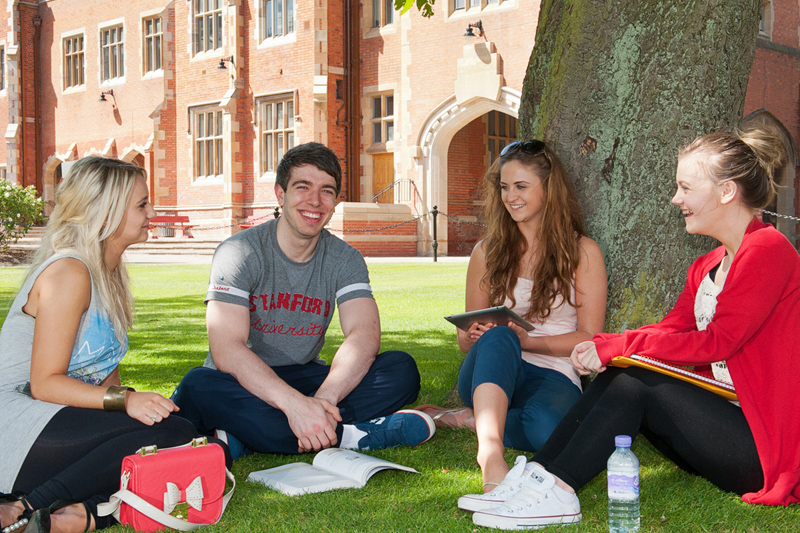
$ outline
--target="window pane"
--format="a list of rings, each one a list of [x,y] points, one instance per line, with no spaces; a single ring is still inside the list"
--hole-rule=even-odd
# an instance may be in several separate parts
[[[218,12],[215,17],[216,23],[216,28],[214,48],[221,48],[222,44],[222,13]]]
[[[393,110],[393,96],[386,96],[385,102],[386,108],[385,116],[392,116],[394,115]]]
[[[280,161],[283,156],[284,152],[284,142],[283,135],[279,134],[276,136],[277,144],[277,152],[275,158],[276,161]]]
[[[272,4],[272,0],[268,0],[266,3],[266,19],[267,23],[266,28],[266,37],[273,37],[273,18],[272,8],[273,8]]]
[[[496,156],[495,145],[495,140],[493,139],[488,139],[488,150],[490,158],[490,162],[493,162]]]
[[[201,137],[205,136],[205,114],[201,113],[197,115],[197,137]]]
[[[381,108],[381,97],[374,97],[373,100],[373,118],[380,118],[382,117]]]
[[[393,22],[393,15],[394,11],[393,0],[385,0],[385,25],[392,24]]]
[[[488,122],[487,127],[488,131],[488,135],[496,135],[495,130],[495,113],[496,112],[492,111],[488,113]]]
[[[213,31],[213,17],[209,15],[206,19],[206,45],[205,50],[208,51],[213,49],[213,38],[214,40]]]
[[[204,164],[205,160],[204,155],[204,142],[197,142],[197,176],[204,176],[206,173]]]
[[[157,36],[155,39],[154,51],[155,65],[154,63],[155,70],[162,69],[161,60],[161,36]]]
[[[216,175],[223,175],[222,160],[222,153],[223,143],[222,139],[217,139],[216,144]]]
[[[286,29],[286,33],[293,33],[294,29],[293,23],[294,11],[294,0],[286,0],[286,9],[287,13],[286,18],[286,23],[287,27]]]
[[[498,135],[501,136],[506,136],[506,116],[504,113],[498,112]]]
[[[465,7],[464,0],[453,0],[454,10],[463,10]]]
[[[275,0],[276,7],[275,20],[275,35],[278,36],[283,35],[283,0]]]
[[[266,165],[266,171],[273,171],[273,159],[272,134],[266,134],[265,137],[265,143]]]
[[[204,51],[205,38],[204,25],[201,17],[198,22],[197,26],[196,47],[198,52]]]
[[[381,132],[382,126],[381,122],[377,122],[373,123],[373,143],[377,144],[382,142],[381,139],[382,137]]]
[[[481,4],[481,0],[470,0],[470,8],[479,8]]]
[[[389,141],[393,141],[394,137],[394,122],[392,121],[386,121],[386,138],[387,142]]]
[[[223,128],[222,113],[221,111],[217,111],[216,114],[216,134],[217,136],[221,136],[223,132]]]
[[[287,128],[294,128],[295,124],[294,123],[294,116],[295,118],[294,110],[294,106],[293,101],[286,102],[287,110]]]
[[[276,129],[284,129],[284,115],[283,111],[284,107],[282,102],[278,102],[276,105]]]
[[[372,22],[372,28],[380,27],[380,0],[373,0],[372,5],[372,15],[373,13]]]
[[[265,119],[264,121],[266,129],[270,130],[274,129],[272,115],[273,110],[271,104],[265,104]]]
[[[294,134],[293,132],[289,132],[287,133],[287,137],[286,146],[287,150],[293,147],[294,147]]]

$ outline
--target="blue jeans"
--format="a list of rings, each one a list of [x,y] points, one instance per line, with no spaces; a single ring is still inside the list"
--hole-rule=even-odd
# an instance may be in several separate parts
[[[190,420],[201,433],[209,434],[216,429],[224,430],[235,436],[250,450],[262,453],[298,454],[297,438],[292,431],[285,414],[244,389],[232,375],[214,369],[199,367],[187,372],[171,398],[180,407],[179,415]],[[337,438],[341,441],[343,424],[354,424],[390,414],[415,401],[420,389],[420,378],[415,361],[409,354],[401,351],[389,351],[377,355],[376,360],[360,383],[338,406],[343,421],[336,428]],[[304,365],[291,365],[271,368],[282,380],[306,396],[313,396],[328,375],[331,366],[311,362]]]
[[[515,332],[506,326],[496,326],[483,334],[467,353],[459,371],[458,388],[461,398],[468,407],[473,407],[473,393],[478,386],[484,383],[492,383],[500,387],[508,397],[509,405],[504,436],[504,446],[535,452],[543,445],[565,414],[581,395],[581,391],[569,378],[557,371],[536,366],[522,360],[520,340]]]

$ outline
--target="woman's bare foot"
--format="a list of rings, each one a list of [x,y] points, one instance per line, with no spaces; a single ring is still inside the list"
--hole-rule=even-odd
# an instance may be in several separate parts
[[[478,462],[481,467],[484,481],[483,492],[488,492],[494,489],[496,485],[503,481],[510,469],[502,454],[491,454],[486,456],[484,460],[479,452]]]
[[[24,513],[25,507],[21,501],[14,502],[9,502],[0,504],[0,523],[3,529],[17,522],[19,517]]]
[[[77,503],[54,511],[51,515],[51,533],[80,533],[84,531],[94,531],[95,527],[94,517],[89,514],[88,517],[89,520],[87,529],[87,508],[81,503]]]

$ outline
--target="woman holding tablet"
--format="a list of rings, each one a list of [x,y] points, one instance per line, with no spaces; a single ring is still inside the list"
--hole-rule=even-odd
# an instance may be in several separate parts
[[[505,487],[497,487],[510,471],[504,457],[504,446],[531,451],[539,449],[563,416],[581,395],[580,380],[568,357],[576,344],[588,340],[604,328],[607,284],[605,265],[599,246],[585,234],[580,207],[572,185],[556,155],[541,141],[515,141],[505,147],[484,179],[486,228],[483,239],[473,250],[468,267],[466,283],[466,312],[504,304],[536,327],[531,333],[514,323],[475,323],[466,330],[458,329],[458,347],[467,354],[459,373],[458,386],[461,397],[474,414],[474,427],[478,440],[478,462],[483,473],[484,491],[503,492]],[[429,406],[427,413],[436,415],[439,424],[450,426],[471,426],[470,409],[452,413]],[[469,508],[469,496],[458,503]],[[490,492],[488,498],[501,496]],[[523,469],[524,461],[514,471]]]
[[[800,353],[796,336],[800,326],[800,258],[795,248],[783,235],[754,216],[775,196],[774,174],[780,166],[783,152],[780,138],[762,128],[738,133],[714,133],[697,138],[679,153],[673,202],[680,210],[688,233],[713,237],[722,245],[697,259],[688,270],[685,287],[672,310],[659,323],[618,334],[602,334],[576,346],[571,358],[581,373],[600,372],[526,468],[530,472],[519,490],[503,504],[474,514],[475,524],[504,529],[523,529],[557,523],[574,523],[581,519],[580,503],[575,492],[605,469],[616,435],[643,435],[680,468],[703,477],[724,490],[738,493],[746,503],[785,505],[800,502],[800,426],[796,421],[800,405],[797,370]],[[732,380],[740,406],[703,388],[657,372],[637,367],[605,369],[612,359],[634,354],[651,357],[678,365],[712,365],[711,371],[719,381]]]

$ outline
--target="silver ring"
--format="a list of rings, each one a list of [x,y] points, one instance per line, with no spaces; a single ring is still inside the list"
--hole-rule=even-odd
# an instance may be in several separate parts
[[[156,423],[156,417],[152,417],[150,418],[151,422]]]

